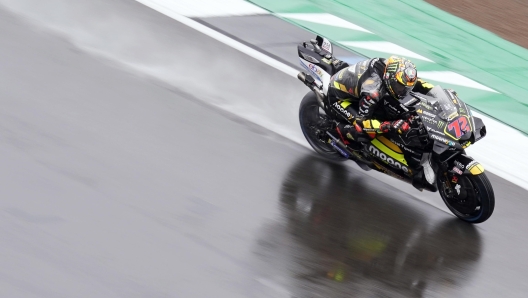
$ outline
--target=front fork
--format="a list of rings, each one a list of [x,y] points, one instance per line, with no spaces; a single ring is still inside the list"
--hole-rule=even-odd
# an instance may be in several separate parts
[[[464,154],[460,154],[453,158],[448,158],[444,163],[442,167],[442,172],[444,177],[443,181],[443,185],[445,193],[447,197],[453,199],[455,196],[459,198],[464,196],[463,183],[459,181],[463,176],[474,175],[478,175],[484,173],[484,167],[479,163],[469,156]]]

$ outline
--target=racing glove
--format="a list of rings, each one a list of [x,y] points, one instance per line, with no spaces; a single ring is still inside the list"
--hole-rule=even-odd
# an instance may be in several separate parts
[[[362,141],[368,140],[367,136],[368,137],[372,139],[376,137],[377,133],[381,132],[380,131],[379,128],[380,124],[379,121],[370,119],[365,119],[362,117],[358,117],[353,123],[353,124],[358,136],[358,138],[361,137]]]
[[[399,134],[403,134],[409,131],[410,127],[409,122],[399,119],[401,120],[390,121],[386,121],[380,124],[380,130],[384,133],[392,132],[396,132]]]

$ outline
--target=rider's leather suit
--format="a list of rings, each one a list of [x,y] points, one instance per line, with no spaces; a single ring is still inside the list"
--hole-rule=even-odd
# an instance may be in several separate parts
[[[353,139],[356,134],[353,125],[358,124],[363,130],[366,133],[373,137],[381,132],[379,128],[381,122],[386,121],[397,120],[399,115],[398,111],[399,101],[390,95],[382,79],[385,71],[386,63],[386,59],[382,58],[373,58],[350,65],[344,63],[340,70],[333,75],[330,81],[328,91],[328,98],[330,105],[344,124],[341,128],[342,132],[338,129],[338,131],[343,139]],[[422,80],[418,79],[412,91],[425,94],[435,86]]]

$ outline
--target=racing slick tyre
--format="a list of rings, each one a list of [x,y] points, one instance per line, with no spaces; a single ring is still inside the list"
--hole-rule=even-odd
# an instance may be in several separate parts
[[[495,203],[494,192],[490,182],[485,174],[456,176],[447,172],[442,175],[438,175],[437,180],[437,185],[441,196],[444,202],[451,212],[460,219],[473,224],[486,221],[493,214]]]
[[[311,91],[305,95],[301,102],[299,110],[299,118],[300,124],[303,134],[308,142],[314,150],[328,159],[335,161],[344,161],[348,159],[335,150],[333,146],[327,142],[328,138],[326,131],[332,126],[329,118],[324,111],[320,107],[317,101],[316,95]]]

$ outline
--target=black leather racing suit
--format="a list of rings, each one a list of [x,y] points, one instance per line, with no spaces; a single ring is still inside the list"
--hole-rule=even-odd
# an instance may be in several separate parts
[[[381,121],[387,121],[397,120],[399,115],[398,111],[399,101],[392,97],[389,93],[382,80],[386,65],[386,59],[382,58],[374,58],[362,61],[344,68],[333,75],[330,81],[328,91],[328,99],[331,106],[340,119],[344,126],[338,126],[338,132],[344,140],[349,139],[356,139],[357,134],[353,126],[356,120],[366,133],[373,134],[381,133],[379,127]],[[413,91],[425,94],[434,86],[420,79],[418,79]]]

